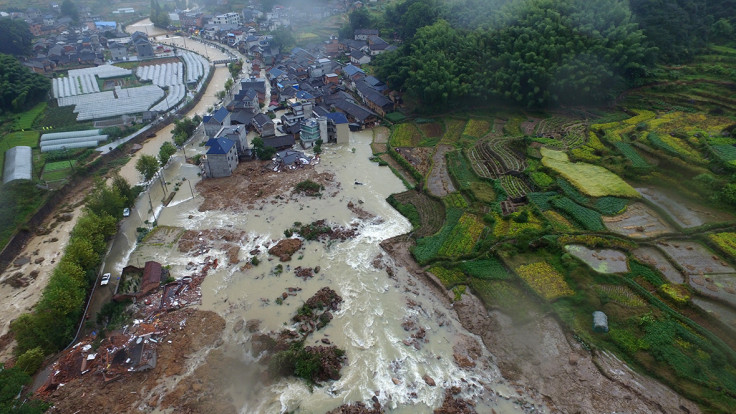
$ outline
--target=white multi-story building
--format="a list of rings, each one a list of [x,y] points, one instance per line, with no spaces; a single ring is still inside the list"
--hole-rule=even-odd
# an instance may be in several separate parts
[[[227,13],[215,16],[210,23],[217,25],[241,25],[241,15],[233,12]]]

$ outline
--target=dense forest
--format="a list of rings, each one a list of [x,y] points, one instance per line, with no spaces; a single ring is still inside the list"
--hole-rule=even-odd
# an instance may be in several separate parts
[[[50,81],[42,75],[31,72],[28,68],[22,65],[15,57],[8,55],[0,54],[0,113],[6,111],[18,111],[26,109],[30,106],[44,99],[51,86]]]
[[[361,27],[377,27],[403,41],[399,50],[378,56],[374,63],[375,72],[393,88],[404,91],[417,98],[427,110],[440,110],[448,104],[482,104],[492,100],[532,107],[566,104],[608,103],[624,89],[644,83],[656,62],[667,64],[686,62],[710,42],[730,42],[734,39],[733,20],[734,0],[678,0],[667,2],[652,0],[517,0],[459,0],[447,2],[432,0],[406,0],[388,7],[382,16],[373,15],[363,8],[353,12],[342,34]]]

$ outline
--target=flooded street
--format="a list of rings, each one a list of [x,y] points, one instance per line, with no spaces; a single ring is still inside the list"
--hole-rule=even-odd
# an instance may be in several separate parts
[[[151,197],[159,226],[198,231],[220,229],[247,233],[238,255],[239,263],[228,264],[227,252],[213,249],[205,255],[216,257],[222,265],[206,278],[202,287],[202,309],[216,312],[227,320],[222,351],[199,359],[200,364],[215,364],[230,367],[218,371],[217,376],[225,376],[230,387],[224,391],[239,412],[286,412],[321,413],[351,401],[369,401],[374,395],[385,408],[397,413],[430,412],[441,404],[447,387],[458,386],[464,391],[462,395],[478,401],[478,412],[520,412],[517,405],[497,396],[512,394],[501,382],[500,374],[478,339],[464,330],[444,301],[401,268],[395,268],[392,276],[379,267],[385,265],[394,269],[394,265],[382,252],[379,244],[382,240],[410,231],[409,222],[384,201],[389,194],[404,191],[403,185],[389,170],[369,161],[372,130],[352,134],[350,145],[326,147],[316,171],[333,173],[340,191],[324,193],[319,199],[302,196],[289,202],[266,200],[251,210],[239,211],[220,210],[198,211],[203,197],[193,194],[185,181],[169,206],[162,209],[155,202],[164,196],[158,181],[151,186]],[[326,286],[335,290],[344,300],[331,323],[308,338],[307,346],[326,338],[334,345],[346,350],[347,360],[340,380],[312,389],[301,379],[283,379],[265,388],[262,380],[264,367],[256,363],[257,357],[250,354],[250,332],[233,328],[245,321],[260,321],[259,332],[287,329],[295,312],[313,293]],[[321,219],[345,227],[357,224],[357,236],[351,239],[326,243],[309,240],[290,262],[281,263],[267,252],[296,221],[307,223]],[[175,243],[159,245],[144,243],[133,250],[119,249],[108,257],[108,266],[117,270],[127,264],[142,265],[149,259],[169,266],[174,277],[186,276],[191,262],[200,262],[205,256],[192,257],[180,251]],[[140,215],[127,221],[119,237],[134,238],[135,228],[151,217],[148,197],[144,193],[136,207]],[[186,176],[195,185],[198,179],[195,167],[181,163],[182,157],[180,152],[166,171],[169,183]],[[457,354],[469,347],[481,353],[477,365],[458,368]],[[404,326],[408,323],[425,328],[427,341],[415,347],[406,345],[411,333]],[[296,266],[322,269],[312,278],[303,281],[293,273]],[[350,202],[376,217],[360,219],[347,207]],[[254,267],[244,266],[256,249],[260,264]],[[293,296],[277,301],[287,289],[297,293]],[[432,378],[438,386],[427,385],[425,376]]]
[[[153,26],[155,25],[151,22],[150,17],[126,26],[125,28],[125,32],[131,34],[137,31],[140,31],[147,34],[149,36],[153,36],[164,35],[169,32],[164,29]]]

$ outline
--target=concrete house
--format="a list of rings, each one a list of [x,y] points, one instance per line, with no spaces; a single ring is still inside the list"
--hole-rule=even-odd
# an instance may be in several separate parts
[[[339,144],[349,144],[349,123],[345,115],[339,112],[332,112],[325,115],[327,119],[327,142]]]
[[[361,65],[370,63],[371,59],[370,55],[367,54],[360,50],[354,50],[351,52],[350,59],[351,63],[354,65],[360,66]]]
[[[363,40],[363,41],[367,40],[371,36],[378,36],[380,32],[376,29],[356,29],[354,32],[354,39],[357,40]]]
[[[327,118],[321,117],[318,119],[310,118],[302,122],[300,132],[300,137],[301,145],[305,148],[313,147],[317,140],[322,139],[324,142],[327,137]]]
[[[356,80],[365,77],[365,72],[361,69],[359,67],[355,66],[352,64],[347,64],[343,69],[344,74],[351,80]]]
[[[210,147],[206,154],[205,158],[202,163],[205,176],[211,178],[230,177],[237,166],[239,161],[236,146],[234,141],[227,138],[218,138],[209,141]]]
[[[248,90],[240,91],[227,106],[228,110],[234,113],[242,110],[248,113],[254,114],[259,111],[259,104],[258,93],[252,88],[248,88]]]
[[[154,57],[154,53],[153,48],[146,34],[142,32],[138,31],[131,36],[131,40],[136,50],[137,54],[139,58],[147,58]]]
[[[109,42],[108,47],[110,51],[112,60],[116,61],[123,60],[128,60],[128,50],[126,46],[116,42]]]
[[[226,138],[235,142],[237,152],[239,156],[250,156],[251,152],[246,139],[247,130],[245,125],[234,125],[232,126],[222,127],[220,131],[216,134],[216,137],[210,140],[222,138]]]
[[[244,95],[249,89],[253,89],[257,94],[259,103],[266,103],[266,89],[265,80],[260,78],[251,78],[250,80],[241,80],[241,87],[240,92],[233,98],[238,100],[243,99]]]
[[[231,113],[224,107],[222,107],[213,114],[204,116],[202,121],[205,128],[206,135],[210,137],[214,137],[220,129],[224,126],[230,126],[230,119]]]
[[[258,113],[252,120],[252,124],[256,131],[263,137],[269,137],[275,135],[275,127],[273,121],[266,115],[262,113]]]

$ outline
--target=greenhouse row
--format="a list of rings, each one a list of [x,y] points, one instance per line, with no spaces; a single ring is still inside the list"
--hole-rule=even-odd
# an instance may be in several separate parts
[[[94,130],[73,131],[57,133],[43,134],[40,142],[41,152],[45,152],[57,150],[79,148],[94,147],[108,139],[108,135],[100,135],[100,129],[92,129]]]
[[[64,98],[59,98],[59,106],[76,105],[74,112],[78,113],[77,120],[81,121],[85,120],[96,119],[135,113],[144,112],[164,96],[164,91],[156,85],[148,85],[140,87],[123,89],[116,87],[115,92],[110,91]]]
[[[146,81],[152,81],[155,86],[166,87],[173,85],[177,85],[182,83],[183,63],[179,62],[177,63],[168,63],[159,65],[139,66],[136,73],[139,79]]]
[[[168,95],[162,100],[157,104],[150,109],[152,111],[158,111],[163,112],[167,111],[171,108],[176,106],[186,95],[187,89],[185,85],[181,84],[177,85],[173,85],[169,86]]]

